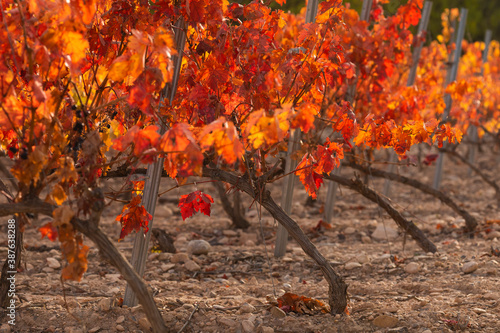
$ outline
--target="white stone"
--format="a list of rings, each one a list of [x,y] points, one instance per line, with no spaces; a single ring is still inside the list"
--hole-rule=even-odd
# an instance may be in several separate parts
[[[377,240],[386,240],[391,241],[396,239],[399,235],[398,231],[388,226],[383,227],[385,226],[382,224],[378,224],[376,228],[372,234],[371,237]]]
[[[185,268],[190,271],[199,271],[201,268],[197,263],[192,260],[188,260],[184,265]]]
[[[194,305],[187,303],[185,304],[183,304],[182,308],[186,309],[191,311],[192,310],[194,309]]]
[[[275,306],[273,306],[270,310],[271,313],[274,318],[282,318],[286,317],[286,313],[281,309]]]
[[[361,264],[357,262],[349,262],[345,264],[345,269],[347,270],[351,270],[357,268],[362,267],[362,264]]]
[[[255,307],[247,303],[245,303],[241,305],[240,310],[239,308],[240,313],[251,313],[255,311],[256,310]]]
[[[167,253],[163,252],[158,255],[158,259],[159,261],[163,261],[170,260],[171,259],[173,255],[171,253]]]
[[[462,267],[462,271],[466,274],[472,273],[478,269],[478,263],[474,261],[472,261],[465,263]]]
[[[120,282],[121,280],[120,281],[121,274],[106,274],[105,278],[111,282]]]
[[[108,289],[108,294],[112,295],[116,295],[120,293],[121,292],[120,288],[116,287],[111,288],[109,291]]]
[[[218,322],[226,326],[231,327],[235,327],[237,324],[237,322],[231,319],[222,317],[223,318],[218,319]]]
[[[151,253],[148,257],[148,261],[152,261],[158,259],[159,255],[159,253]]]
[[[362,253],[356,256],[356,261],[362,264],[365,264],[370,262],[370,257],[364,253]]]
[[[168,271],[176,266],[175,264],[162,264],[160,267],[163,272],[167,272]]]
[[[138,323],[139,325],[142,329],[143,330],[147,332],[150,332],[151,328],[151,325],[146,317],[145,317],[138,319]]]
[[[420,271],[420,265],[416,263],[412,262],[406,265],[404,269],[405,271],[406,272],[410,274],[414,274]]]
[[[120,331],[125,331],[125,328],[121,325],[116,325],[116,330],[122,332]]]
[[[59,261],[57,259],[53,258],[48,258],[46,259],[48,267],[52,268],[53,269],[57,269],[61,267],[61,265]]]
[[[234,230],[228,229],[222,231],[223,235],[227,236],[228,237],[233,237],[238,236],[238,232]]]
[[[101,311],[109,311],[111,307],[111,299],[109,298],[103,298],[98,302],[98,306]]]
[[[249,333],[253,332],[254,330],[254,324],[249,320],[243,320],[241,323],[243,331]]]
[[[354,234],[356,231],[357,230],[353,227],[348,227],[344,230],[344,234],[349,235]]]
[[[189,258],[188,254],[184,253],[175,253],[171,258],[171,262],[174,263],[186,262],[190,259]]]
[[[486,235],[486,239],[489,239],[500,238],[500,231],[499,231],[493,230],[495,231],[492,231]]]
[[[259,285],[259,283],[255,276],[252,276],[248,282],[248,284],[253,285]]]
[[[116,320],[116,324],[120,324],[124,322],[125,321],[125,317],[123,316],[119,316]]]
[[[203,240],[193,240],[188,243],[187,248],[188,252],[192,254],[197,255],[208,254],[211,248],[211,246],[207,241]]]

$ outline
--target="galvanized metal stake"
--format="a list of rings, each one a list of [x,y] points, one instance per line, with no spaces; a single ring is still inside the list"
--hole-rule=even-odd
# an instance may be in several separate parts
[[[159,158],[157,161],[149,166],[147,171],[142,200],[142,204],[145,208],[153,217],[148,226],[150,230],[145,234],[141,231],[136,234],[132,253],[131,264],[140,276],[144,274],[151,232],[153,225],[154,216],[160,181],[163,168],[163,158]],[[178,54],[173,57],[174,67],[173,79],[171,83],[166,86],[161,99],[160,106],[166,97],[171,105],[176,92],[186,38],[186,25],[182,17],[175,25],[175,40]],[[138,301],[130,286],[127,285],[125,292],[123,304],[131,307],[136,305]],[[160,134],[164,134],[167,129],[163,121],[160,125]]]
[[[471,142],[472,140],[472,145],[470,146],[468,159],[471,164],[473,164],[475,160],[475,157],[477,149],[477,142],[479,141],[477,127],[473,125],[469,127],[469,135]],[[484,64],[488,62],[488,55],[489,47],[492,37],[492,31],[487,29],[485,36],[485,47],[483,51],[482,59],[482,63],[481,74],[483,77],[484,73]],[[469,166],[468,172],[468,176],[471,176],[473,170]]]
[[[285,178],[283,186],[283,194],[281,206],[285,213],[290,214],[292,205],[293,195],[293,187],[295,179],[294,174],[290,174]],[[286,159],[285,173],[288,174],[296,168],[297,162],[291,158],[291,156],[295,150],[296,144],[300,141],[301,133],[300,129],[295,129],[293,133],[290,137]],[[276,258],[284,256],[288,239],[288,231],[280,223],[278,226],[274,255]],[[318,0],[309,0],[307,5],[306,14],[306,23],[313,23],[317,14],[318,6]]]
[[[464,36],[468,10],[462,7],[460,11],[461,13],[459,26],[455,44],[454,58],[450,69],[447,76],[446,85],[456,80],[457,72],[462,49],[462,41]],[[436,169],[433,184],[433,189],[439,189],[441,181],[442,176],[442,172],[444,161],[444,154],[440,152],[436,164]],[[445,98],[446,107],[442,119],[443,122],[447,122],[449,114],[452,105],[451,94],[445,94],[444,100]]]
[[[333,213],[334,209],[336,190],[339,185],[331,181],[328,183],[328,187],[327,194],[325,199],[324,212],[324,222],[330,223],[333,217]],[[362,10],[360,16],[360,20],[365,21],[369,21],[370,11],[371,13],[372,1],[370,0],[363,0]],[[346,99],[352,103],[354,99],[356,92],[356,84],[351,84],[348,88]],[[333,171],[335,175],[339,175],[341,166]],[[357,72],[359,75],[359,71],[357,68]]]
[[[424,43],[420,43],[413,49],[412,60],[412,66],[411,66],[407,82],[408,87],[413,85],[416,78],[416,74],[423,44]],[[427,30],[427,27],[429,22],[432,6],[432,1],[425,1],[423,9],[421,18],[418,29],[417,36],[420,37],[423,32]],[[394,172],[395,166],[396,161],[397,163],[397,157],[394,151],[392,149],[390,152],[390,164],[388,168],[388,172]],[[390,189],[391,181],[386,178],[383,191],[384,196],[388,196]]]

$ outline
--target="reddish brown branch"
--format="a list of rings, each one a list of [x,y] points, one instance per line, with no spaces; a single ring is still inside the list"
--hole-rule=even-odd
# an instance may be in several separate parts
[[[495,198],[499,204],[500,202],[500,188],[497,183],[493,181],[483,172],[480,169],[470,162],[456,151],[453,149],[441,149],[441,151],[445,152],[453,157],[457,158],[463,163],[470,167],[476,174],[480,176],[482,180],[492,187],[495,191]]]
[[[382,197],[363,183],[360,179],[355,179],[353,180],[338,176],[333,173],[329,175],[324,175],[324,178],[331,180],[356,191],[368,199],[377,204],[387,212],[401,228],[411,236],[424,251],[433,253],[437,251],[436,247],[413,222],[409,221],[401,215],[401,213],[394,208],[388,201],[388,200]]]
[[[232,205],[230,201],[229,197],[223,184],[219,182],[214,182],[214,185],[217,190],[219,194],[220,199],[225,212],[232,220],[232,224],[235,228],[244,229],[249,228],[250,224],[244,217],[241,210],[240,200],[239,195],[239,191],[235,191],[233,198],[234,198]]]
[[[464,218],[466,226],[466,230],[470,232],[474,230],[478,224],[475,218],[466,211],[458,206],[453,200],[442,192],[431,187],[416,180],[390,172],[385,171],[373,168],[369,168],[355,163],[342,163],[345,165],[371,175],[371,176],[383,178],[398,182],[416,188],[423,192],[431,195],[438,199],[443,203],[451,208],[451,209]]]

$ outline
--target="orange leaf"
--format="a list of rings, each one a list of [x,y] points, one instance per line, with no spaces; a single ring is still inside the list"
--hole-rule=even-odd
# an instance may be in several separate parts
[[[218,155],[222,157],[226,163],[233,164],[243,156],[244,150],[242,143],[240,142],[238,134],[235,127],[232,122],[226,121],[224,117],[222,117],[204,127],[199,136],[198,140],[203,150],[207,151],[212,148],[214,148]]]
[[[298,108],[298,112],[292,122],[292,128],[298,128],[299,126],[303,133],[307,133],[311,128],[314,128],[314,123],[315,117],[319,111],[319,106],[311,103],[301,104]]]
[[[42,239],[46,236],[50,241],[54,241],[57,239],[58,235],[58,233],[57,228],[54,227],[51,222],[49,222],[39,228],[40,234],[41,232]]]
[[[81,64],[86,58],[86,52],[89,48],[89,44],[87,40],[80,32],[72,31],[65,31],[62,38],[66,44],[63,47],[63,51],[70,56],[72,66],[71,67],[73,74],[80,74],[78,69]]]
[[[62,269],[61,274],[62,278],[65,279],[80,281],[84,273],[87,269],[87,254],[89,250],[88,246],[83,245],[83,241],[81,236],[76,234],[71,224],[66,224],[59,227],[59,238],[61,245],[62,252],[68,264]]]
[[[159,127],[155,125],[150,125],[138,132],[134,139],[135,148],[134,146],[134,153],[136,156],[140,156],[146,151],[157,146],[160,138],[160,134],[158,132]]]
[[[253,148],[257,149],[265,145],[269,146],[277,143],[283,141],[288,133],[289,127],[289,119],[293,114],[291,109],[292,105],[287,103],[283,108],[274,110],[274,114],[271,116],[266,116],[264,110],[253,112],[249,117],[248,123],[246,127],[246,132],[249,140],[252,144]]]
[[[78,174],[76,171],[74,164],[74,160],[72,158],[65,156],[67,157],[63,157],[59,158],[59,164],[57,169],[56,170],[56,175],[57,175],[60,182],[64,184],[68,184],[73,182],[77,180],[78,178]]]
[[[122,55],[114,60],[110,68],[108,76],[109,78],[110,79],[114,81],[119,82],[123,81],[127,75],[129,70],[129,55]]]
[[[165,170],[171,178],[180,177],[186,177],[194,175],[201,175],[201,172],[203,160],[203,155],[194,138],[187,124],[176,124],[164,134],[159,143],[159,149],[166,154],[164,165]]]
[[[322,302],[318,300],[309,297],[301,296],[291,293],[286,293],[277,299],[278,305],[283,311],[288,312],[294,312],[304,314],[327,313],[329,312],[329,307]]]
[[[97,0],[71,0],[73,1],[69,2],[73,10],[73,12],[76,12],[78,18],[80,18],[84,24],[88,25],[88,24],[92,23],[93,18],[97,8],[96,4]]]

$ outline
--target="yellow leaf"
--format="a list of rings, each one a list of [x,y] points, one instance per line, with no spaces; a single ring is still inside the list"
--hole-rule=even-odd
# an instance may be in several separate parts
[[[199,143],[203,150],[206,151],[213,147],[219,156],[220,155],[228,164],[232,164],[242,157],[244,152],[244,147],[240,141],[234,123],[226,121],[224,117],[220,117],[219,119],[207,125],[199,135]]]
[[[128,74],[130,77],[126,79],[128,80],[127,84],[131,85],[143,71],[144,69],[144,59],[138,54],[134,54],[130,57],[129,62],[129,70]]]
[[[122,55],[114,60],[113,63],[110,68],[108,76],[111,80],[118,82],[123,81],[124,79],[127,75],[130,67],[128,59],[129,57],[125,55]]]
[[[51,195],[52,198],[57,205],[61,205],[63,202],[67,200],[67,196],[63,188],[58,184],[56,184],[53,189]]]
[[[282,141],[285,137],[290,126],[289,119],[292,114],[291,108],[291,104],[283,105],[283,109],[276,109],[273,116],[266,116],[263,110],[255,112],[250,116],[247,127],[248,138],[254,148],[257,149],[264,145],[272,145]]]
[[[87,40],[81,33],[73,31],[65,31],[62,37],[65,43],[64,52],[70,56],[72,64],[78,64],[86,58],[86,51],[89,47],[89,44]]]

